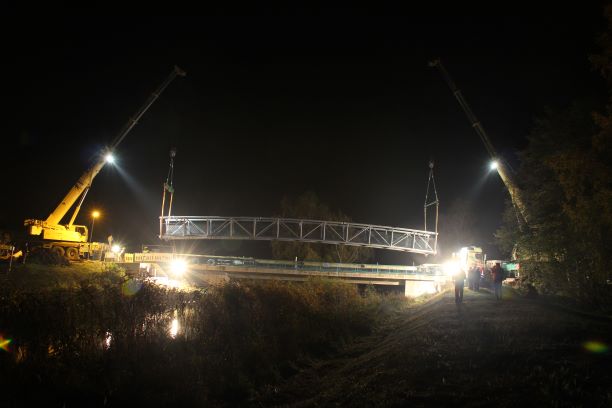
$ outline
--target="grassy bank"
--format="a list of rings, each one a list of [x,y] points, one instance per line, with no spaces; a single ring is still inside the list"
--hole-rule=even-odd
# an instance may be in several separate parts
[[[0,374],[3,378],[0,405],[20,404],[69,406],[135,403],[149,406],[172,405],[191,406],[206,403],[234,405],[247,401],[254,391],[271,386],[294,372],[309,359],[332,354],[355,337],[369,333],[391,312],[402,308],[406,302],[402,296],[386,296],[370,291],[360,295],[354,285],[320,280],[303,283],[233,283],[204,291],[183,292],[129,280],[119,271],[91,271],[91,275],[68,278],[72,272],[45,267],[37,272],[56,276],[52,289],[34,290],[34,282],[48,281],[49,277],[26,278],[26,274],[36,274],[37,270],[22,271],[22,278],[0,288],[0,328],[5,350],[0,350]]]
[[[355,342],[338,356],[314,364],[254,401],[251,406],[328,407],[346,406],[355,407],[411,407],[612,407],[612,375],[611,368],[612,320],[549,307],[539,302],[507,294],[501,302],[489,293],[466,290],[463,305],[456,306],[452,292],[393,321],[388,330],[382,330]]]
[[[36,263],[14,264],[12,270],[8,273],[8,267],[2,269],[0,280],[5,290],[14,291],[39,292],[60,289],[73,289],[85,286],[95,286],[99,288],[110,285],[119,285],[128,279],[125,272],[114,264],[106,264],[98,262],[79,262],[64,266],[56,265],[44,265]]]

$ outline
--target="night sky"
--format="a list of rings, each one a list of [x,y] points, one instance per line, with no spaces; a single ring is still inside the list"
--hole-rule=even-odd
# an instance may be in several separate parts
[[[156,243],[163,182],[168,169],[168,149],[176,147],[174,215],[275,215],[283,195],[312,190],[326,203],[360,222],[421,229],[429,161],[433,157],[442,213],[457,200],[467,200],[478,219],[476,229],[482,245],[494,255],[493,239],[507,195],[497,174],[489,173],[487,153],[438,71],[427,66],[429,60],[440,57],[489,134],[496,148],[513,166],[518,167],[516,151],[524,147],[533,119],[543,113],[546,106],[563,107],[577,98],[602,98],[604,83],[592,69],[587,56],[597,51],[596,39],[605,27],[602,7],[596,2],[576,8],[558,5],[554,13],[533,11],[481,14],[418,14],[390,17],[349,16],[345,11],[330,12],[327,17],[283,17],[67,18],[38,22],[16,16],[12,23],[21,29],[4,44],[4,116],[2,124],[4,187],[0,204],[0,228],[19,228],[25,218],[45,219],[98,153],[177,64],[188,74],[175,80],[116,151],[119,169],[106,166],[96,179],[76,222],[89,226],[91,209],[99,209],[103,215],[95,224],[95,240],[104,240],[109,233],[136,250],[144,243]],[[265,256],[269,243],[239,243],[212,244],[216,253]],[[380,262],[409,262],[409,255],[378,252]]]

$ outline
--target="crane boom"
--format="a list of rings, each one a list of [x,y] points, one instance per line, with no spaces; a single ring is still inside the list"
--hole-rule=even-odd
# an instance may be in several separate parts
[[[137,112],[123,127],[109,146],[103,152],[96,162],[85,172],[81,176],[69,191],[61,202],[47,218],[44,223],[51,225],[58,224],[74,204],[80,196],[82,198],[75,210],[68,225],[72,225],[80,208],[80,205],[92,184],[93,180],[106,163],[108,155],[113,153],[117,147],[164,90],[177,76],[184,76],[186,73],[176,66],[166,79],[150,96],[145,103]]]
[[[27,228],[29,235],[38,237],[30,248],[36,248],[40,247],[50,249],[60,255],[64,255],[69,259],[74,260],[87,254],[91,255],[94,247],[91,243],[85,244],[88,240],[88,232],[86,226],[73,225],[83,202],[92,184],[93,180],[106,163],[111,155],[139,120],[172,81],[178,76],[187,75],[176,65],[173,70],[165,80],[150,96],[134,116],[130,118],[110,144],[101,153],[94,164],[85,172],[81,176],[68,192],[60,203],[45,220],[31,219],[24,220],[24,224]],[[67,225],[59,223],[78,200],[77,204]]]
[[[521,194],[508,167],[497,153],[490,140],[481,123],[471,109],[469,105],[463,96],[460,90],[455,84],[439,59],[436,59],[428,64],[432,67],[437,67],[440,72],[465,113],[472,126],[480,138],[490,156],[497,164],[497,171],[508,191],[512,202],[517,210],[522,221],[528,225],[528,213],[522,199]]]

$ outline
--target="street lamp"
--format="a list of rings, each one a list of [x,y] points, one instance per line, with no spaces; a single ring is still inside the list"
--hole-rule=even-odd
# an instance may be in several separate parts
[[[100,212],[96,210],[91,213],[92,219],[89,242],[92,242],[94,225],[95,219],[99,217],[100,216]]]
[[[492,162],[491,160],[489,167],[490,165],[490,170],[493,171],[491,170],[496,170],[498,168],[499,164],[497,160],[493,160]]]

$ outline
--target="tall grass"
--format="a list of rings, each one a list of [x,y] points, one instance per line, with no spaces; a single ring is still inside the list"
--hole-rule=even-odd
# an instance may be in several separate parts
[[[112,278],[95,277],[96,285],[83,281],[78,286],[43,291],[27,291],[6,287],[0,288],[0,331],[4,338],[12,339],[7,351],[0,350],[0,375],[3,380],[0,404],[93,405],[132,403],[151,406],[170,405],[182,406],[208,403],[233,405],[244,403],[255,390],[275,383],[297,370],[301,361],[330,354],[355,337],[371,332],[385,311],[400,307],[404,301],[399,297],[388,297],[369,291],[361,296],[353,285],[316,279],[303,283],[269,282],[233,283],[203,291],[183,292],[123,279],[122,283],[114,283]]]

